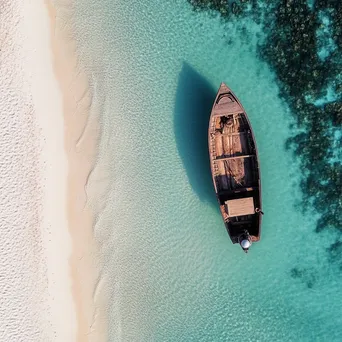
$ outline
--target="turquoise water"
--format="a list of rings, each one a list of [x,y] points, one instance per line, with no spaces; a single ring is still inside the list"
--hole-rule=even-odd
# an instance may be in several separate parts
[[[88,1],[75,5],[77,35],[80,49],[94,88],[94,108],[100,111],[101,129],[100,154],[91,179],[90,192],[108,182],[103,195],[91,198],[98,217],[93,231],[101,246],[104,262],[102,276],[109,281],[109,341],[340,341],[342,334],[342,300],[339,294],[341,275],[339,269],[325,251],[336,238],[336,232],[314,233],[317,216],[313,210],[303,215],[300,204],[302,197],[299,185],[301,174],[298,164],[284,147],[287,138],[294,134],[290,110],[280,97],[275,75],[258,57],[256,46],[263,38],[261,27],[248,20],[225,23],[218,17],[207,12],[195,13],[185,0],[165,3],[156,0],[124,1]],[[240,99],[249,115],[255,133],[260,156],[263,193],[264,220],[261,242],[254,245],[246,256],[238,246],[231,244],[218,210],[211,181],[207,151],[207,125],[213,99],[221,81],[225,81]]]

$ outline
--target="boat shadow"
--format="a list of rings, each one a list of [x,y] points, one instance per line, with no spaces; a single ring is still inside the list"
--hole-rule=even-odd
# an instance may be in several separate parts
[[[216,93],[213,88],[206,79],[202,76],[187,63],[184,63],[179,76],[175,102],[174,117],[174,130],[178,152],[186,171],[191,186],[201,201],[208,203],[218,208],[218,206],[212,182],[208,149],[208,127],[211,110]]]

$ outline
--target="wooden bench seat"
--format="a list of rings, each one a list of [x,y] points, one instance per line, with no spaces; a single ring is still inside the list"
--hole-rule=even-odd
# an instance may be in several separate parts
[[[225,203],[227,207],[227,212],[229,217],[234,217],[247,215],[251,215],[255,213],[255,210],[254,201],[253,197],[245,197],[247,198],[242,198],[231,200],[227,200]]]

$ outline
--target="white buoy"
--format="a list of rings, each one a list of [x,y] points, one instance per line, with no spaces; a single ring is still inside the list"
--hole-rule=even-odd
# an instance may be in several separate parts
[[[241,241],[240,244],[243,249],[248,249],[251,245],[250,241],[246,239],[245,239]]]

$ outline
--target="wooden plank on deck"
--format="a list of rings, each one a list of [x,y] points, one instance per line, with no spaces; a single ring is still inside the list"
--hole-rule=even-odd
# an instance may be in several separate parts
[[[231,200],[226,201],[225,204],[227,205],[228,215],[229,217],[233,217],[247,215],[251,215],[255,213],[255,210],[253,197],[246,197],[248,198],[244,198]]]

